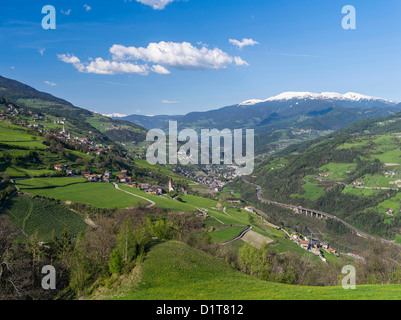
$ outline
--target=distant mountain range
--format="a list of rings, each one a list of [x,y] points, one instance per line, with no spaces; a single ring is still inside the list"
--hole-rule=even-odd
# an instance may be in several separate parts
[[[324,92],[319,94],[315,93],[307,92],[285,92],[283,93],[265,100],[259,100],[255,99],[244,101],[238,105],[253,105],[264,102],[273,101],[301,100],[318,100],[339,101],[343,102],[347,101],[355,103],[359,102],[361,106],[365,107],[369,107],[383,105],[395,105],[399,104],[396,102],[379,98],[373,97],[351,92],[345,94],[341,94],[334,92]]]
[[[326,92],[320,94],[308,92],[286,92],[277,96],[262,100],[252,99],[231,106],[204,112],[192,112],[185,115],[177,115],[173,116],[161,115],[154,116],[132,115],[119,119],[126,120],[149,129],[159,128],[166,129],[170,120],[178,121],[180,127],[197,129],[206,128],[228,129],[247,128],[254,128],[258,134],[262,134],[276,129],[291,128],[303,128],[323,130],[337,130],[345,127],[361,119],[388,116],[401,110],[401,104],[393,101],[363,95],[356,93],[348,93],[343,95],[338,93]]]
[[[360,120],[388,116],[401,111],[401,104],[393,101],[352,93],[342,94],[330,92],[317,93],[305,92],[288,92],[263,100],[252,99],[231,106],[204,112],[192,112],[185,115],[160,115],[152,116],[134,115],[126,116],[114,113],[105,116],[73,105],[67,101],[37,90],[25,84],[0,76],[0,96],[24,105],[58,117],[66,117],[84,132],[88,131],[95,132],[100,139],[109,139],[122,143],[134,141],[141,141],[145,139],[146,129],[160,128],[166,130],[170,120],[178,121],[179,129],[192,128],[196,130],[205,129],[243,129],[254,128],[257,136],[256,147],[261,153],[266,152],[266,145],[277,142],[284,136],[291,138],[292,131],[300,129],[325,130],[338,130],[346,127]],[[279,130],[285,131],[284,135]]]

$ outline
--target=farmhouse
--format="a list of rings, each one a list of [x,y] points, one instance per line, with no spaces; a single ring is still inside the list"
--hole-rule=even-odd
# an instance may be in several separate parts
[[[68,167],[62,164],[56,164],[55,166],[54,164],[54,169],[58,171],[61,171],[66,169]]]
[[[310,249],[309,248],[309,241],[299,241],[299,245],[306,250]]]
[[[385,213],[388,215],[393,215],[395,210],[394,209],[390,209]]]
[[[330,253],[336,255],[337,253],[338,252],[334,249],[330,247],[326,250]]]
[[[145,191],[146,193],[151,194],[159,194],[159,195],[163,193],[163,188],[159,186],[151,186],[153,187],[146,188]]]
[[[107,171],[104,173],[104,177],[108,179],[112,178],[113,176],[111,172]]]
[[[248,206],[244,208],[246,209],[245,210],[251,213],[254,213],[254,210],[252,206]]]
[[[326,251],[329,247],[329,242],[322,242],[321,244],[322,248],[326,249]]]
[[[93,182],[97,182],[98,180],[98,175],[89,175],[86,177],[88,181]]]

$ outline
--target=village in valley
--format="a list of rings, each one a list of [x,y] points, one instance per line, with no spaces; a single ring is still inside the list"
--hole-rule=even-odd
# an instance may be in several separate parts
[[[181,186],[175,186],[170,178],[166,186],[155,185],[150,183],[137,181],[129,174],[128,170],[122,170],[113,173],[112,170],[106,170],[102,173],[82,172],[72,169],[66,164],[59,163],[53,166],[53,169],[66,176],[73,177],[81,176],[89,182],[100,183],[120,183],[141,190],[151,195],[173,194],[173,198],[178,196],[178,194],[188,194],[188,190]],[[93,141],[85,137],[72,136],[66,129],[67,123],[65,118],[50,119],[44,116],[28,111],[29,116],[33,118],[33,124],[27,124],[22,121],[17,123],[45,135],[51,135],[63,141],[79,145],[87,150],[87,155],[91,154],[95,156],[106,155],[110,146],[93,142]],[[179,165],[172,169],[178,175],[191,180],[210,189],[215,194],[220,192],[237,178],[236,169],[238,168],[234,165],[225,166],[218,165],[183,166]],[[337,251],[329,246],[328,242],[321,241],[311,236],[309,238],[294,231],[290,234],[283,230],[289,238],[299,246],[309,252],[315,255],[324,262],[327,261],[324,255],[326,253],[331,255],[338,256]],[[8,114],[12,116],[27,112],[20,108],[18,109],[10,104],[6,113],[1,113],[0,116],[2,120],[10,121]],[[43,123],[53,123],[58,127],[62,126],[62,130],[58,131],[48,128]],[[232,199],[227,201],[232,204],[235,208],[241,201]],[[316,179],[321,181],[329,175],[326,173],[321,173]],[[207,210],[202,209],[199,214],[201,216],[208,216]],[[245,210],[255,214],[253,207],[245,207]],[[355,181],[354,186],[364,186],[362,181]],[[284,164],[277,164],[278,168],[284,167]],[[271,170],[277,169],[272,166]],[[115,124],[112,128],[117,128]],[[388,175],[393,174],[390,171]],[[37,121],[42,123],[34,123]]]

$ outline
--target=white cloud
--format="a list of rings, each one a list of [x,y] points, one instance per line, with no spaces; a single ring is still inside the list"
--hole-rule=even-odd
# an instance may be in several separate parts
[[[79,72],[86,73],[102,74],[109,75],[129,73],[134,73],[143,75],[147,75],[149,72],[149,67],[146,65],[137,65],[132,63],[126,62],[121,62],[105,60],[101,58],[97,58],[89,63],[82,63],[79,58],[73,55],[69,54],[61,54],[57,55],[60,60],[66,63],[72,64]]]
[[[114,45],[109,49],[112,56],[112,60],[105,60],[102,58],[91,59],[86,63],[81,62],[79,58],[70,54],[61,54],[57,55],[60,60],[66,63],[72,64],[79,72],[101,74],[115,74],[134,73],[144,75],[148,75],[150,71],[160,74],[167,75],[171,73],[167,68],[186,69],[199,69],[197,70],[211,69],[218,70],[227,68],[228,65],[233,64],[240,66],[246,66],[249,64],[239,57],[233,57],[217,48],[212,50],[203,45],[200,49],[187,42],[178,43],[170,42],[160,42],[158,43],[151,43],[145,48],[127,47],[120,45]],[[151,68],[147,64],[152,64]]]
[[[87,12],[91,11],[92,10],[91,6],[90,6],[86,4],[85,3],[84,7]]]
[[[140,47],[127,47],[120,45],[113,45],[110,50],[114,60],[139,60],[162,65],[166,67],[171,67],[181,69],[223,69],[227,67],[227,65],[234,63],[237,65],[246,65],[246,62],[239,57],[232,57],[218,48],[213,49],[209,49],[205,46],[198,48],[187,42],[178,43],[162,41],[158,43],[150,43],[146,48]]]
[[[249,64],[245,61],[243,60],[239,57],[235,57],[234,60],[236,65],[239,66],[249,66]]]
[[[13,70],[15,70],[15,67],[13,66],[9,67]]]
[[[56,86],[56,83],[55,83],[48,81],[44,81],[44,83],[50,86]]]
[[[137,65],[132,63],[126,62],[121,62],[105,60],[101,58],[96,58],[95,60],[84,66],[82,72],[100,74],[109,74],[107,75],[130,73],[135,73],[143,75],[147,75],[149,71],[148,65]],[[78,70],[82,69],[80,65]]]
[[[69,16],[72,10],[70,9],[66,10],[68,11],[61,10],[61,13],[65,15]]]
[[[160,65],[153,65],[151,69],[152,69],[153,72],[160,74],[165,74],[163,75],[171,74],[171,72],[162,66]]]
[[[73,55],[69,54],[60,54],[58,55],[57,55],[59,59],[60,60],[66,63],[74,64],[78,64],[80,63],[80,59]]]
[[[136,0],[136,1],[145,5],[151,6],[153,9],[158,10],[162,10],[170,3],[174,2],[176,0]]]
[[[242,41],[240,41],[233,39],[229,39],[229,42],[234,45],[239,47],[241,49],[246,46],[253,46],[257,44],[259,44],[260,43],[251,39],[249,39],[243,38]]]
[[[175,101],[163,100],[162,102],[166,104],[177,104],[182,102],[179,101]]]
[[[45,50],[45,48],[41,48],[40,50],[39,48],[39,52],[43,57]]]

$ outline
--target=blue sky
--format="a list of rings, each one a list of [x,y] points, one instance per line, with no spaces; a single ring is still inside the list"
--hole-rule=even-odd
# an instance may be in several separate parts
[[[375,1],[305,0],[191,0],[171,1],[167,5],[156,7],[161,0],[70,0],[25,1],[14,0],[0,5],[0,75],[15,79],[69,101],[78,106],[102,113],[113,113],[153,115],[158,114],[183,114],[193,111],[204,111],[233,104],[250,99],[264,99],[285,91],[333,91],[341,93],[354,92],[401,101],[401,2],[397,0]],[[51,4],[56,8],[57,30],[44,30],[41,25],[43,6]],[[342,9],[346,4],[356,7],[357,30],[343,30],[341,23],[343,16]],[[253,45],[237,46],[243,39],[252,39]]]

